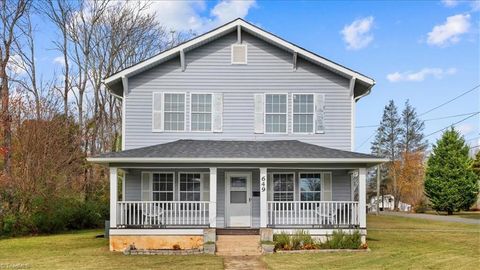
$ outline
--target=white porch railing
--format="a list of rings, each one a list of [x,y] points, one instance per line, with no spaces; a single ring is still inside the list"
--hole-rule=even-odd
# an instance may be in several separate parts
[[[210,202],[206,201],[123,201],[117,203],[117,227],[124,228],[132,227],[153,228],[160,228],[168,226],[209,226],[209,206]]]
[[[359,227],[358,208],[358,202],[350,201],[312,201],[308,202],[302,201],[267,201],[268,221],[268,226],[275,227],[302,226],[344,228]]]

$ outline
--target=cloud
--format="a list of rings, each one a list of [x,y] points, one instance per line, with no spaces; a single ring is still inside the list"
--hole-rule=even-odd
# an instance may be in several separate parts
[[[440,46],[445,46],[450,45],[456,43],[460,41],[460,36],[468,32],[470,27],[470,14],[458,14],[447,18],[444,24],[434,26],[431,32],[428,33],[427,43],[431,45]]]
[[[237,18],[242,18],[246,17],[251,9],[256,6],[256,2],[253,0],[243,1],[223,0],[217,3],[211,10],[207,10],[206,2],[197,0],[198,1],[151,1],[148,8],[148,12],[155,13],[159,23],[160,23],[168,29],[178,31],[192,31],[197,34],[201,34],[205,32]]]
[[[65,65],[64,57],[62,56],[58,56],[53,59],[53,63],[58,64],[62,66],[66,66]]]
[[[347,43],[347,49],[356,50],[364,48],[370,44],[373,40],[373,34],[369,33],[373,25],[374,20],[375,19],[371,16],[353,21],[350,25],[346,25],[342,30],[341,33],[345,42]]]
[[[10,76],[21,76],[26,74],[25,65],[25,63],[20,55],[16,54],[12,55],[11,55],[8,63],[6,69]]]
[[[456,73],[456,68],[450,68],[445,70],[440,68],[424,68],[417,72],[406,71],[408,72],[397,72],[391,73],[387,75],[387,79],[391,82],[410,81],[418,82],[419,81],[424,81],[428,77],[434,77],[440,79],[448,75],[452,75]]]
[[[442,4],[447,7],[454,7],[458,5],[458,0],[442,0]]]
[[[456,126],[456,129],[464,136],[469,134],[470,132],[474,131],[475,127],[471,124],[467,123],[466,123]]]

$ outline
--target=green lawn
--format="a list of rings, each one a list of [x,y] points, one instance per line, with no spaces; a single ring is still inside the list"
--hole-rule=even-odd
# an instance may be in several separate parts
[[[368,216],[369,231],[368,236],[368,242],[372,251],[363,253],[313,254],[297,254],[293,255],[277,254],[262,257],[271,269],[407,269],[475,269],[480,263],[480,227],[473,225],[438,222],[419,219],[385,216]],[[82,231],[80,232],[47,236],[13,238],[0,240],[0,270],[16,265],[21,264],[31,269],[175,269],[223,269],[223,258],[212,256],[125,256],[120,253],[113,253],[108,251],[106,239],[93,237],[102,231]]]
[[[173,269],[223,269],[223,262],[222,258],[211,255],[183,256],[126,256],[121,253],[108,252],[108,241],[102,238],[95,238],[95,236],[103,231],[82,231],[80,232],[48,236],[13,238],[0,240],[0,269],[14,269],[8,265],[19,264],[24,264],[30,269]]]
[[[310,254],[292,255],[276,254],[263,257],[271,269],[457,269],[476,269],[480,263],[480,227],[474,225],[440,222],[409,218],[386,216],[369,216],[367,223],[369,229],[367,239],[371,252],[359,253],[325,254]]]

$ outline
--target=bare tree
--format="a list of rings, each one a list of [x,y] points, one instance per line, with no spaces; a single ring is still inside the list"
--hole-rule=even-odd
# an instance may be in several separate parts
[[[10,175],[11,169],[11,120],[9,109],[9,77],[7,73],[7,66],[10,60],[12,48],[19,36],[18,27],[27,11],[31,3],[29,0],[0,0],[1,7],[0,16],[2,27],[0,31],[1,44],[0,51],[0,77],[1,83],[0,87],[2,104],[1,115],[1,119],[3,131],[3,144],[4,172],[8,175]]]
[[[63,99],[64,114],[68,117],[69,111],[69,94],[71,90],[70,75],[69,51],[68,28],[69,23],[73,20],[74,10],[75,10],[71,2],[64,0],[48,0],[44,6],[42,1],[42,4],[39,8],[44,11],[44,13],[57,28],[60,33],[60,40],[54,42],[56,49],[62,54],[63,62],[63,87],[56,87],[62,95]]]

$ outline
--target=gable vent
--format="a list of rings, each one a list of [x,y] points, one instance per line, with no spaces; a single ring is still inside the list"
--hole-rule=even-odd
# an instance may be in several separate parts
[[[234,64],[247,64],[247,45],[245,44],[234,44],[233,46],[232,44],[231,55],[231,63]]]

